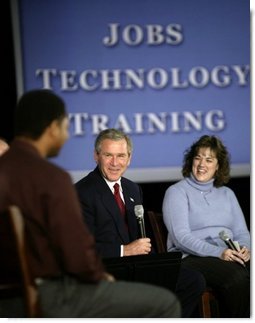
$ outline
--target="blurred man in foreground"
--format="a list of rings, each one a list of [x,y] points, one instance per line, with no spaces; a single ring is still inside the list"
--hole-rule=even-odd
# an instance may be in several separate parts
[[[69,175],[60,168],[48,162],[45,158],[56,156],[68,137],[68,117],[65,110],[65,104],[59,97],[49,90],[33,90],[23,95],[18,103],[15,116],[15,138],[11,145],[11,149],[0,158],[0,176],[1,188],[0,211],[4,210],[8,205],[17,205],[24,215],[28,248],[28,256],[31,272],[39,291],[39,301],[43,317],[180,317],[180,305],[175,295],[165,289],[143,284],[114,281],[113,277],[104,271],[102,263],[95,250],[94,238],[89,232],[83,220],[78,199]]]

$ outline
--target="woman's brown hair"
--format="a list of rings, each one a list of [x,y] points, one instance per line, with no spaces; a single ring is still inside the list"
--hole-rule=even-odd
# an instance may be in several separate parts
[[[218,161],[218,169],[215,174],[214,185],[216,187],[222,186],[228,182],[230,178],[230,157],[228,151],[219,138],[215,136],[203,135],[197,141],[193,143],[191,147],[186,150],[184,154],[182,173],[184,177],[189,177],[192,172],[192,166],[194,157],[196,156],[200,148],[210,148],[214,152],[216,157]]]

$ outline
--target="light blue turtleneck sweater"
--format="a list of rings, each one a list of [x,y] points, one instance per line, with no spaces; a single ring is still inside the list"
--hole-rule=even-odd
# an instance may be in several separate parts
[[[163,202],[163,217],[169,233],[167,243],[168,251],[181,250],[185,256],[189,254],[200,256],[207,256],[220,257],[223,251],[226,247],[225,243],[219,238],[219,232],[224,230],[232,240],[238,241],[241,246],[246,246],[250,249],[250,236],[242,210],[233,191],[229,188],[225,186],[218,188],[213,186],[213,179],[205,183],[198,182],[193,176],[186,178],[171,186],[166,191]]]

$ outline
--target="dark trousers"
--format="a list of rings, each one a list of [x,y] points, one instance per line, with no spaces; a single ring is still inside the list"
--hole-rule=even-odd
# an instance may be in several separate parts
[[[197,317],[197,312],[196,312],[198,305],[200,299],[202,294],[206,288],[206,283],[203,275],[199,271],[188,268],[185,264],[181,264],[180,270],[175,291],[181,303],[182,309],[182,318],[188,318]]]
[[[170,291],[164,288],[141,283],[118,281],[114,282],[102,281],[97,284],[90,284],[82,283],[71,277],[66,276],[60,279],[45,279],[42,284],[38,286],[39,290],[39,300],[42,311],[43,317],[58,318],[145,318],[160,318],[158,317],[172,318],[181,316],[181,306],[176,296]]]
[[[219,304],[221,317],[238,318],[246,318],[250,317],[250,268],[249,263],[246,264],[246,268],[235,262],[229,262],[213,257],[206,257],[188,256],[181,261],[185,266],[200,272],[204,277],[208,286],[212,287],[216,293],[219,300]]]

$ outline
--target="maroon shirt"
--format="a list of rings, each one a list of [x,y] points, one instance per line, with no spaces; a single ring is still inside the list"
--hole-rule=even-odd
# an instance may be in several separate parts
[[[101,260],[96,253],[94,238],[89,232],[83,220],[78,199],[70,177],[65,171],[41,157],[36,149],[30,144],[21,140],[15,139],[10,148],[0,159],[0,211],[9,205],[17,205],[21,210],[25,218],[26,231],[26,235],[29,251],[29,262],[33,277],[54,277],[63,274],[70,274],[85,282],[97,282],[102,278],[104,269]]]

